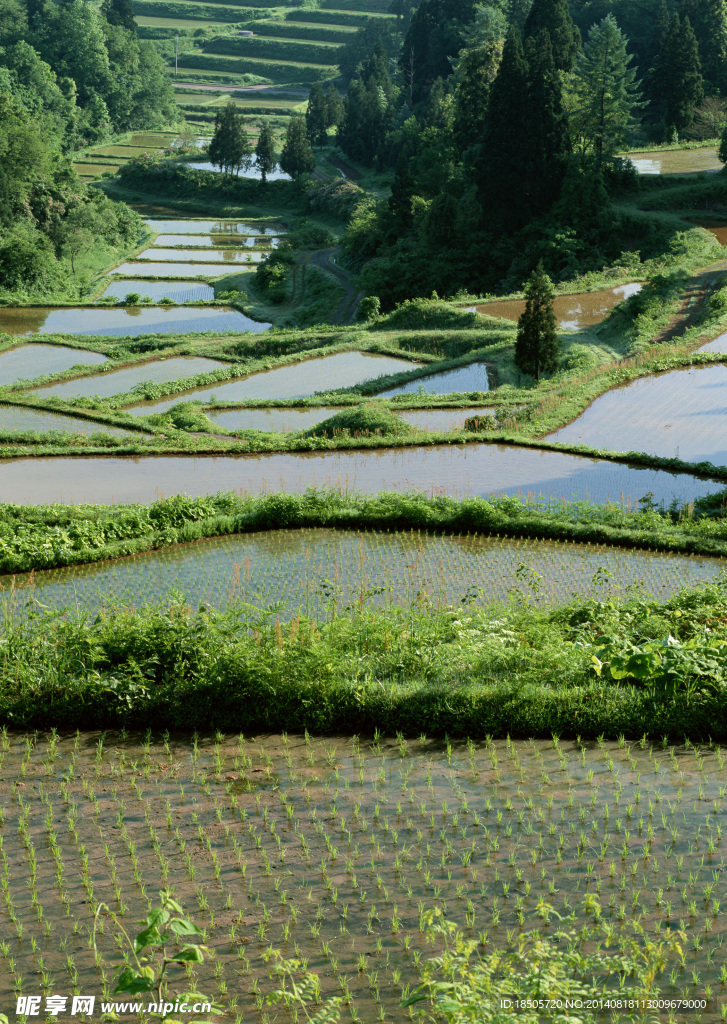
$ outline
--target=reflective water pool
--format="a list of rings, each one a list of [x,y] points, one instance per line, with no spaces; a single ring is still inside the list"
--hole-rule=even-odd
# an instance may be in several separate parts
[[[588,409],[572,423],[550,436],[549,440],[588,445],[620,451],[638,451],[665,457],[677,457],[687,461],[709,461],[716,465],[727,465],[727,366],[716,365],[678,370],[637,380],[625,386],[610,391],[595,400]]]
[[[164,248],[154,246],[141,252],[136,258],[140,260],[155,260],[185,262],[220,263],[257,263],[263,258],[264,254],[258,252],[219,248],[211,250],[200,249]]]
[[[277,408],[263,408],[228,410],[208,410],[207,415],[219,426],[235,431],[242,431],[251,429],[282,433],[305,430],[339,412],[339,408],[318,407],[305,409]]]
[[[155,233],[184,234],[238,234],[252,236],[277,236],[285,231],[285,226],[278,223],[242,221],[218,219],[166,218],[145,218],[145,222]]]
[[[98,353],[68,347],[45,344],[24,344],[0,353],[0,386],[7,385],[20,380],[31,380],[40,376],[58,373],[78,365],[88,366],[101,364],[106,361],[106,357]],[[34,325],[38,321],[31,318],[39,312],[35,310],[13,310],[1,309],[0,314],[0,329],[10,334],[30,333],[37,329]],[[28,318],[18,316],[10,319],[14,322],[8,325],[17,328],[10,331],[3,323],[2,316],[6,313],[15,314],[31,314]]]
[[[569,295],[559,295],[554,298],[554,309],[559,327],[563,329],[581,329],[602,322],[617,304],[632,295],[639,293],[643,286],[639,283],[631,283],[612,289]],[[517,321],[525,309],[525,299],[513,299],[483,303],[471,308],[487,316],[498,317]]]
[[[210,301],[214,299],[214,290],[212,286],[200,283],[189,283],[166,281],[144,281],[129,279],[131,280],[113,280],[104,291],[103,296],[116,298],[122,301],[130,292],[159,301],[165,297],[177,302],[189,302]]]
[[[222,368],[225,364],[217,360],[195,357],[174,357],[168,359],[149,362],[99,375],[71,380],[34,389],[33,394],[44,398],[52,395],[64,398],[87,397],[100,396],[105,397],[130,391],[136,384],[150,382],[163,382],[186,378],[202,373],[208,373]]]
[[[431,394],[443,394],[477,392],[487,392],[489,388],[486,363],[476,362],[471,364],[417,379],[405,384],[379,393],[379,397],[391,397],[395,395],[416,393],[421,389],[425,392]]]
[[[34,431],[40,433],[59,431],[88,436],[98,433],[104,433],[116,436],[130,436],[143,437],[145,433],[134,430],[127,430],[71,416],[19,406],[0,405],[0,431]]]
[[[391,357],[359,352],[343,352],[334,355],[311,359],[255,374],[232,382],[204,386],[177,396],[130,407],[127,411],[134,415],[144,415],[164,411],[180,400],[232,402],[255,398],[262,399],[281,399],[306,397],[319,391],[346,388],[384,374],[391,374],[411,369],[420,364]]]
[[[109,273],[125,275],[129,277],[141,277],[168,278],[166,279],[204,277],[215,278],[227,273],[227,267],[223,264],[194,263],[180,262],[146,262],[127,262],[117,267]]]
[[[155,248],[165,246],[175,247],[175,259],[179,251],[179,247],[210,248],[224,249],[229,248],[257,248],[260,242],[265,247],[275,247],[278,241],[276,237],[264,236],[224,235],[186,235],[169,233],[156,236],[153,244]]]
[[[542,495],[544,500],[612,500],[633,506],[650,491],[656,501],[668,505],[675,499],[683,503],[725,489],[722,482],[697,479],[687,474],[674,474],[556,452],[488,444],[451,445],[406,448],[222,457],[83,457],[0,460],[0,492],[7,503],[32,504],[53,502],[84,503],[133,503],[181,493],[197,496],[229,490],[253,493],[281,490],[297,494],[312,486],[330,486],[369,494],[389,490],[458,496],[500,494]]]
[[[132,307],[26,310],[0,309],[0,329],[10,334],[28,334],[32,333],[115,336],[137,336],[145,334],[178,334],[212,331],[221,333],[235,331],[259,331],[268,329],[270,324],[256,322],[237,311],[222,307],[202,307],[168,308],[136,306]],[[131,282],[123,282],[124,294],[128,293]],[[78,359],[74,361],[95,362],[102,361],[102,357],[94,360]],[[27,316],[17,314],[32,314]]]
[[[186,166],[195,169],[220,173],[220,167],[214,165],[208,161],[195,161],[190,163],[185,162]],[[267,174],[267,180],[271,181],[282,180],[291,180],[290,176],[284,173],[279,166]],[[253,166],[240,172],[239,177],[258,180],[261,180],[261,172]]]

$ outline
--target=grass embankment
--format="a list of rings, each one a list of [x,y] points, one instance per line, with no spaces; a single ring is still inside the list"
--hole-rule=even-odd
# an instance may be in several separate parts
[[[0,722],[27,727],[106,728],[123,723],[172,729],[279,730],[420,735],[423,722],[430,736],[549,736],[553,733],[614,738],[621,735],[723,742],[727,736],[725,686],[727,667],[727,596],[722,582],[682,593],[664,605],[642,599],[581,601],[555,611],[537,611],[521,599],[499,608],[436,610],[421,608],[375,611],[365,606],[323,623],[297,618],[284,627],[272,614],[234,606],[224,614],[205,609],[195,614],[178,598],[167,608],[103,612],[92,622],[45,614],[28,622],[5,618],[2,639],[3,672],[0,678]]]
[[[106,560],[211,537],[272,530],[320,527],[353,530],[418,530],[456,534],[469,533],[500,538],[523,538],[598,544],[631,549],[716,556],[727,556],[727,522],[720,517],[684,511],[670,515],[651,509],[635,513],[616,504],[563,503],[543,505],[513,498],[465,499],[384,493],[368,498],[326,490],[310,490],[302,495],[276,494],[251,498],[226,493],[193,499],[183,495],[155,502],[148,506],[30,506],[0,505],[0,572],[5,575]],[[717,496],[703,504],[707,513],[720,506]]]

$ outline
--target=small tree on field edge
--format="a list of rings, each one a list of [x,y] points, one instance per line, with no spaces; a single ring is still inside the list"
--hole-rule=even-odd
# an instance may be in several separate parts
[[[277,161],[275,150],[275,143],[272,129],[266,122],[261,127],[255,152],[256,158],[256,165],[260,172],[263,185],[267,180],[267,175],[275,169]]]
[[[280,166],[283,172],[296,179],[303,173],[311,173],[315,166],[315,159],[308,134],[305,118],[299,114],[295,114],[290,117],[287,128],[285,141],[280,159]]]
[[[530,277],[525,288],[526,306],[518,321],[518,329],[515,350],[515,363],[520,371],[540,379],[541,374],[552,374],[558,370],[560,358],[559,346],[553,302],[555,291],[552,283],[540,262]]]

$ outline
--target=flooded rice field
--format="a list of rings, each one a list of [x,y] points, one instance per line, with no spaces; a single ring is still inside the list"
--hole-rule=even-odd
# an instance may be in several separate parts
[[[588,409],[572,423],[550,436],[547,440],[589,445],[619,451],[638,451],[659,456],[680,458],[690,462],[709,461],[716,465],[727,465],[727,366],[716,365],[678,370],[656,376],[646,377],[610,391],[595,400]]]
[[[647,175],[710,172],[720,171],[724,166],[720,160],[716,149],[705,147],[703,148],[626,154],[625,157],[632,162],[638,173]]]
[[[146,604],[164,603],[172,591],[182,594],[193,609],[203,603],[221,610],[238,601],[261,608],[276,604],[284,620],[299,614],[324,619],[354,606],[408,606],[417,602],[430,602],[436,607],[459,606],[464,598],[479,605],[506,602],[512,593],[524,594],[541,605],[562,604],[574,596],[603,596],[603,588],[594,585],[599,569],[612,573],[612,593],[622,595],[636,588],[664,600],[683,588],[714,580],[727,564],[724,559],[685,557],[626,551],[600,546],[495,539],[484,537],[435,536],[420,532],[382,533],[313,529],[283,530],[212,539],[107,562],[0,578],[0,594],[15,601],[18,609],[31,597],[46,607],[96,616],[102,607],[140,608]],[[543,578],[533,590],[523,578],[523,566],[531,579]]]
[[[219,426],[233,431],[256,430],[283,433],[305,430],[340,412],[340,408],[332,407],[319,407],[302,409],[280,408],[253,408],[249,409],[207,410],[207,415]]]
[[[15,1007],[15,993],[108,993],[115,968],[122,962],[121,935],[108,917],[98,935],[98,962],[89,941],[97,906],[105,902],[133,935],[162,887],[169,888],[205,936],[213,955],[193,967],[194,987],[222,1003],[226,1022],[258,1020],[273,987],[269,949],[303,958],[320,980],[322,997],[344,994],[352,1018],[364,1022],[405,1020],[401,1002],[418,985],[425,963],[442,949],[426,937],[425,913],[439,909],[487,954],[507,947],[521,931],[556,932],[560,921],[542,907],[551,908],[581,929],[597,917],[609,931],[612,953],[641,933],[652,938],[682,926],[688,935],[681,955],[669,955],[658,983],[663,998],[708,998],[707,1008],[674,1019],[716,1022],[723,1002],[725,874],[719,823],[727,784],[725,757],[719,748],[562,740],[470,740],[466,742],[406,738],[243,735],[190,740],[168,734],[91,733],[32,735],[2,731],[0,795],[4,812],[2,936],[4,969],[0,974],[0,1006]]]
[[[306,397],[320,391],[347,388],[379,376],[405,372],[422,364],[392,357],[359,352],[342,352],[254,374],[243,379],[197,388],[177,396],[136,405],[127,409],[132,415],[146,415],[152,412],[162,412],[181,400],[234,402],[249,399],[282,399]]]
[[[153,242],[154,246],[171,246],[178,250],[181,247],[203,248],[208,247],[225,249],[226,248],[255,248],[259,243],[263,246],[272,247],[277,243],[278,239],[273,237],[260,236],[228,235],[206,235],[193,234],[185,235],[169,233],[158,235]]]
[[[158,234],[195,234],[229,235],[238,234],[248,236],[275,237],[285,232],[285,226],[281,224],[231,220],[221,220],[182,218],[166,218],[151,217],[145,218],[145,222],[150,229]]]
[[[727,245],[727,224],[717,224],[713,222],[705,221],[697,222],[697,226],[701,227],[710,232],[716,238],[720,245]]]
[[[393,410],[406,422],[418,429],[434,432],[443,432],[464,429],[464,424],[466,419],[474,416],[481,417],[494,415],[494,408],[469,408],[465,409],[404,410]]]
[[[420,391],[430,394],[443,394],[476,392],[480,393],[489,391],[487,368],[485,362],[476,362],[468,365],[419,378],[408,383],[379,393],[379,397],[386,398],[401,394],[414,394]]]
[[[460,497],[505,494],[540,497],[545,501],[577,500],[612,501],[633,507],[648,493],[658,503],[693,502],[696,498],[723,490],[724,483],[692,477],[556,452],[489,444],[447,445],[408,448],[212,457],[163,456],[139,457],[72,457],[0,460],[0,490],[4,501],[17,504],[66,503],[141,503],[182,493],[197,497],[226,490],[253,494],[280,490],[298,494],[315,485],[369,494],[383,490],[448,495]]]
[[[32,431],[39,432],[62,431],[68,433],[89,436],[98,433],[104,433],[120,437],[144,437],[143,432],[118,428],[92,421],[57,413],[20,406],[0,405],[0,431]]]
[[[185,166],[189,167],[194,169],[219,173],[221,168],[213,164],[209,161],[195,161],[193,162],[185,162]],[[261,172],[254,165],[248,168],[240,171],[239,177],[244,179],[246,178],[250,179],[261,180]],[[291,180],[290,175],[284,173],[278,165],[274,170],[267,173],[267,180],[271,181],[284,180]]]
[[[0,386],[5,386],[21,380],[31,380],[44,375],[56,374],[76,366],[92,366],[106,362],[106,357],[98,353],[69,347],[46,344],[25,344],[3,351],[0,355]],[[5,313],[12,312],[34,314],[35,310],[13,310],[1,309],[0,314],[0,328],[7,333],[13,333],[2,326],[2,318]],[[21,321],[19,316],[15,322]]]
[[[632,283],[612,289],[569,295],[556,295],[554,302],[554,310],[560,329],[582,329],[601,323],[618,304],[631,296],[640,292],[643,286],[639,283]],[[497,317],[517,321],[525,309],[525,299],[508,299],[489,302],[467,308],[488,316]]]
[[[122,308],[87,308],[0,309],[0,330],[15,336],[33,334],[60,334],[114,336],[137,336],[145,334],[170,334],[214,331],[221,333],[236,331],[261,331],[269,328],[270,324],[254,321],[240,312],[225,307],[171,308],[129,306]],[[142,292],[133,281],[115,282],[121,284],[124,296],[131,291]],[[164,282],[156,282],[164,296],[169,293],[169,286]],[[104,357],[99,357],[94,361],[102,361]]]
[[[156,302],[166,298],[179,303],[209,301],[214,300],[214,290],[212,286],[200,283],[191,283],[159,281],[117,280],[111,282],[102,293],[104,298],[114,297],[118,301],[123,301],[129,293],[134,293],[144,298],[149,298]]]
[[[135,259],[142,260],[152,260],[184,262],[219,263],[257,263],[263,258],[264,254],[259,252],[217,248],[213,250],[184,248],[172,248],[168,249],[153,247],[140,253]]]
[[[342,410],[333,406],[301,409],[281,408],[210,410],[206,412],[218,425],[234,431],[254,429],[282,433],[306,430]],[[474,409],[466,409],[393,411],[408,423],[418,429],[436,432],[463,429],[465,418],[472,416],[493,415],[493,409]]]
[[[115,370],[105,374],[71,380],[34,389],[32,393],[39,398],[54,396],[66,399],[84,396],[89,397],[97,396],[105,397],[130,391],[138,384],[153,382],[158,383],[187,378],[202,373],[209,373],[225,366],[221,361],[198,357],[174,357],[164,360],[157,360],[140,364],[124,369]]]
[[[701,346],[697,351],[702,352],[706,352],[727,353],[727,333],[721,335],[712,341]]]
[[[227,267],[222,264],[178,262],[161,262],[144,261],[140,262],[126,262],[115,268],[111,273],[123,275],[130,277],[152,277],[157,278],[180,279],[202,277],[215,278],[227,273]]]

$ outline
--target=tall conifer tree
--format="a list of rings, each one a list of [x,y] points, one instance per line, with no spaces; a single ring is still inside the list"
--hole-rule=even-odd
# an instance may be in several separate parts
[[[285,142],[280,157],[280,168],[296,180],[302,173],[310,173],[315,168],[315,159],[308,135],[304,117],[300,114],[293,114],[290,118],[287,126]]]
[[[312,144],[321,146],[325,145],[328,139],[327,132],[327,114],[326,101],[321,84],[317,82],[312,87],[310,91],[307,110],[305,115],[308,134]]]
[[[523,36],[526,39],[539,36],[540,32],[547,30],[550,35],[555,66],[560,71],[566,72],[573,69],[581,46],[580,30],[574,25],[567,0],[534,0],[526,21]]]
[[[245,130],[243,117],[237,110],[235,103],[231,100],[216,114],[214,134],[207,151],[212,165],[219,166],[223,174],[238,176],[240,169],[247,169],[250,165],[253,151]]]
[[[565,173],[570,144],[566,115],[563,107],[561,80],[554,61],[550,35],[545,29],[525,41],[525,56],[528,65],[527,120],[517,129],[526,136],[528,153],[525,191],[531,214],[536,216],[546,211],[558,197]]]
[[[475,166],[475,172],[480,200],[488,223],[493,230],[504,231],[518,229],[527,220],[528,212],[521,198],[526,183],[529,142],[524,128],[527,118],[529,72],[519,31],[513,26],[509,31],[505,41],[502,59],[492,87],[480,156]]]
[[[276,157],[273,131],[266,119],[261,127],[255,151],[256,159],[255,163],[260,172],[263,185],[267,180],[267,175],[275,169],[277,161]]]
[[[518,328],[514,359],[519,370],[539,380],[542,374],[551,374],[558,371],[560,357],[553,301],[555,292],[551,281],[540,262],[529,278],[525,288],[526,306],[518,321]]]
[[[675,131],[679,134],[691,126],[695,110],[704,98],[703,80],[696,38],[688,18],[682,20],[676,13],[649,76],[649,89],[654,105],[662,114],[667,138]]]
[[[727,0],[681,0],[681,13],[683,18],[688,17],[693,28],[698,43],[700,60],[703,75],[715,86],[723,90],[727,82]]]

